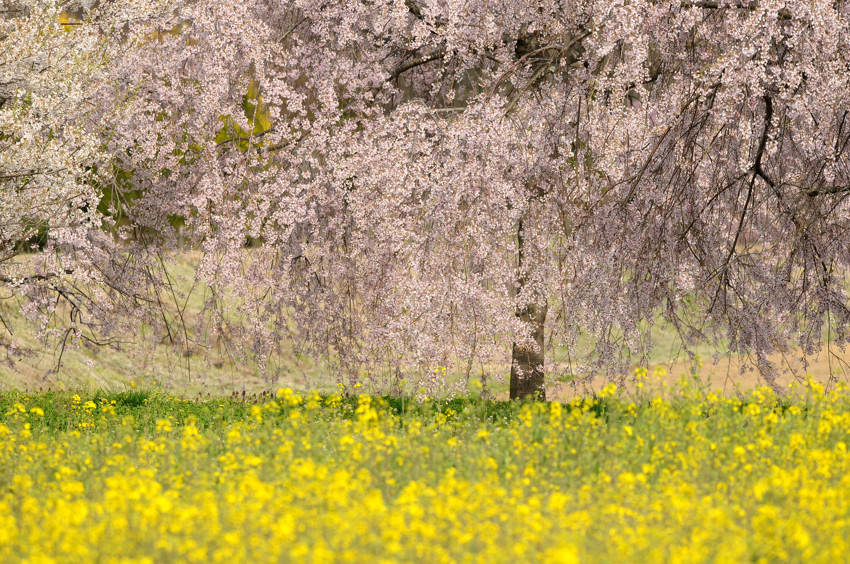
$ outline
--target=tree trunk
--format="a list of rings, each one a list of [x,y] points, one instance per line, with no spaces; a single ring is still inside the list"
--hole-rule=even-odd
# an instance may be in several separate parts
[[[524,399],[530,396],[538,400],[545,401],[544,374],[544,324],[547,312],[547,306],[544,301],[540,304],[531,304],[522,310],[517,312],[517,316],[524,322],[531,325],[534,347],[514,342],[512,352],[512,364],[510,382],[510,399]]]
[[[510,381],[510,399],[524,399],[530,396],[535,399],[545,401],[544,375],[544,325],[548,308],[545,296],[539,296],[525,307],[517,308],[516,315],[522,322],[530,327],[534,345],[529,343],[521,344],[514,341],[512,351],[512,361]],[[526,287],[527,275],[525,271],[528,251],[523,232],[523,221],[520,220],[517,233],[518,247],[519,286],[518,293],[522,292]]]

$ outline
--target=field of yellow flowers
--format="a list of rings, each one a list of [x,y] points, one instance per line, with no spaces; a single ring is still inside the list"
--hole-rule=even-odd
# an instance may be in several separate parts
[[[618,395],[610,385],[599,397],[560,403],[523,404],[463,399],[419,403],[390,398],[302,395],[289,390],[253,397],[177,399],[160,392],[76,395],[68,392],[6,392],[0,395],[0,562],[590,562],[846,562],[850,538],[850,455],[847,447],[850,424],[850,397],[845,393],[826,394],[814,383],[780,398],[764,388],[738,400],[690,389],[666,399]]]

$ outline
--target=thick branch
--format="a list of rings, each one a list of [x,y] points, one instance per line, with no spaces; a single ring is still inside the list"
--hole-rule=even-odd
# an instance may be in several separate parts
[[[392,81],[398,78],[400,75],[409,70],[435,60],[441,59],[445,54],[445,50],[438,50],[438,51],[422,55],[422,56],[413,58],[401,63],[390,72],[389,80]]]
[[[776,187],[775,182],[767,175],[762,166],[762,160],[766,146],[767,141],[773,114],[773,105],[771,96],[764,95],[765,107],[765,115],[763,132],[759,142],[753,168],[756,175],[760,177],[771,187]]]
[[[804,193],[810,197],[814,197],[822,195],[832,195],[844,193],[850,193],[850,185],[846,185],[844,186],[834,186],[829,188],[817,189],[810,190]]]

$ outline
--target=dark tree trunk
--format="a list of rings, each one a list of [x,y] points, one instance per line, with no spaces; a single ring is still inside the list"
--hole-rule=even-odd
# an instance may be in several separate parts
[[[548,308],[545,296],[538,296],[533,302],[524,307],[517,310],[516,315],[521,321],[529,327],[533,343],[513,343],[510,383],[510,399],[525,399],[530,397],[539,400],[545,400],[544,375],[544,325]],[[519,292],[525,290],[527,281],[526,264],[526,255],[530,249],[526,249],[526,244],[523,232],[523,221],[521,220],[518,227],[518,246]]]
[[[534,347],[514,342],[512,352],[512,364],[510,382],[510,399],[524,399],[530,397],[539,400],[545,400],[544,375],[544,324],[547,312],[547,307],[544,301],[542,304],[531,304],[516,314],[520,319],[531,326]]]

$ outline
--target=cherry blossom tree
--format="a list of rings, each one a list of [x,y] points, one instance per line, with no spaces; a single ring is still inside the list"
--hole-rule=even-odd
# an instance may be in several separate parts
[[[121,252],[145,264],[175,241],[175,217],[203,255],[197,277],[211,288],[204,323],[186,339],[236,339],[266,367],[285,344],[329,360],[343,383],[355,383],[364,369],[406,379],[451,364],[468,379],[511,362],[510,397],[545,397],[544,367],[555,365],[554,351],[567,351],[574,374],[617,373],[650,349],[649,331],[659,311],[688,344],[709,339],[750,357],[770,382],[776,372],[767,355],[795,343],[808,353],[819,347],[825,323],[844,346],[850,314],[844,281],[850,253],[848,236],[850,70],[847,1],[757,1],[544,0],[532,2],[477,0],[252,0],[237,3],[183,0],[127,20],[107,36],[124,50],[109,62],[110,87],[98,90],[99,124],[79,127],[100,136],[96,151],[109,155],[114,169],[127,172],[111,189],[115,197],[134,195],[124,212],[138,237],[128,238]]]
[[[145,0],[100,3],[35,0],[20,2],[5,0],[0,4],[0,153],[0,283],[4,288],[4,299],[18,299],[29,322],[34,323],[41,337],[58,344],[57,366],[68,343],[95,346],[110,343],[137,330],[139,322],[160,319],[162,314],[151,306],[150,291],[160,277],[151,270],[155,263],[144,246],[128,242],[134,235],[117,231],[108,184],[115,182],[114,158],[103,149],[110,134],[104,128],[121,109],[114,99],[115,84],[111,69],[117,57],[123,55],[125,44],[119,40],[120,29],[137,18],[150,18],[164,7]],[[0,316],[6,330],[0,343],[8,352],[23,353],[15,337],[16,329]]]

